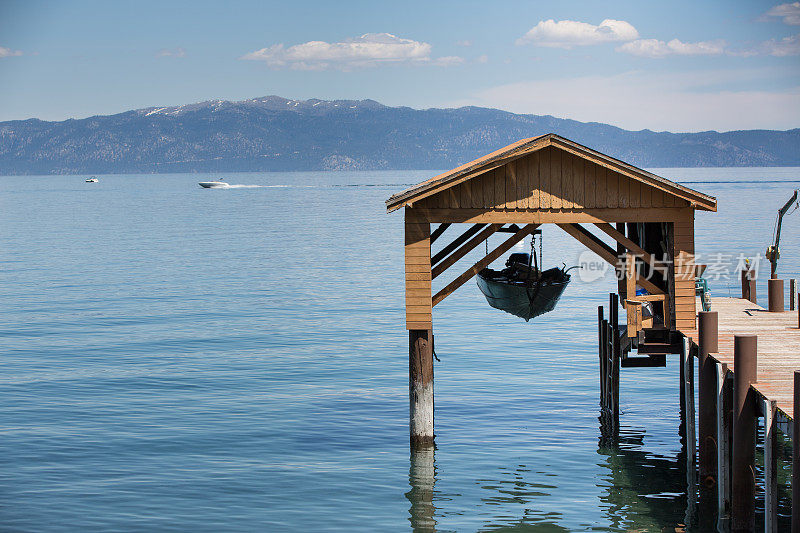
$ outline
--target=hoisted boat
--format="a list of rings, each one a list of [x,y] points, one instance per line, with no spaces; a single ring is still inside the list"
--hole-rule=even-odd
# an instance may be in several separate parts
[[[507,260],[505,269],[498,271],[488,268],[481,270],[477,276],[477,284],[490,306],[501,310],[529,321],[530,319],[553,310],[571,279],[565,264],[564,268],[553,268],[543,271],[538,268],[541,261],[541,247],[538,261],[535,252],[535,237],[531,244],[531,253],[512,253]]]

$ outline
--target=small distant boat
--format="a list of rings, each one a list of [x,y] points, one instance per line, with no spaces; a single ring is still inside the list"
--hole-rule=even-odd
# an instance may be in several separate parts
[[[222,180],[217,181],[199,182],[199,185],[204,188],[228,188],[229,184]]]
[[[478,273],[477,283],[490,306],[504,311],[527,320],[553,310],[570,281],[570,276],[565,269],[554,268],[543,271],[530,266],[529,254],[515,253],[506,261],[507,268],[501,271],[497,271],[487,268]]]
[[[95,177],[90,177],[92,178],[88,178],[84,181],[87,183],[97,183],[99,180]]]

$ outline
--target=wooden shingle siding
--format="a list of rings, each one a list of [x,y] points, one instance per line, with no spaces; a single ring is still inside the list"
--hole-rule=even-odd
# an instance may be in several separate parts
[[[695,328],[696,304],[694,281],[695,277],[694,270],[694,209],[684,209],[685,214],[681,221],[673,223],[674,255],[674,299],[676,327],[682,330],[690,330]]]
[[[430,225],[427,221],[423,221],[412,208],[405,208],[405,285],[406,325],[407,329],[432,329],[431,282]]]

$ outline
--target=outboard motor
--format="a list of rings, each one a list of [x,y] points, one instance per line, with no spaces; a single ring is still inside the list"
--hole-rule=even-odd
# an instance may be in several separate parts
[[[508,258],[506,262],[506,267],[512,267],[513,264],[520,264],[526,267],[530,264],[530,254],[526,253],[512,253]]]

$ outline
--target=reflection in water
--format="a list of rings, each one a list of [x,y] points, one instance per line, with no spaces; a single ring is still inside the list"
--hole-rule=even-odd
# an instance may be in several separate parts
[[[599,505],[607,522],[605,526],[593,525],[592,530],[629,531],[716,531],[714,507],[697,519],[695,498],[687,500],[687,480],[685,448],[673,457],[655,455],[644,450],[645,431],[622,427],[617,438],[612,441],[601,437],[597,453],[602,459],[597,463],[608,471],[599,484],[604,489],[599,495]],[[558,489],[557,484],[549,485],[530,479],[544,473],[532,471],[524,465],[516,465],[513,469],[500,468],[495,479],[478,479],[476,484],[489,493],[480,497],[480,504],[504,511],[503,516],[487,516],[480,530],[503,531],[548,531],[558,532],[570,530],[559,524],[563,518],[561,513],[546,509],[546,502]],[[437,532],[436,507],[434,501],[434,488],[436,480],[435,448],[412,449],[410,458],[409,481],[411,489],[405,494],[410,503],[409,519],[414,533]],[[516,517],[508,516],[509,507],[521,506]],[[446,513],[446,502],[440,501],[440,514]],[[483,515],[486,509],[473,508],[474,515]]]
[[[488,480],[477,480],[483,489],[492,491],[492,495],[481,497],[482,504],[498,506],[503,509],[508,509],[509,504],[516,504],[524,507],[522,514],[519,518],[508,520],[491,520],[480,529],[487,531],[528,531],[562,533],[569,530],[556,523],[563,518],[562,513],[553,511],[544,511],[537,508],[537,499],[540,504],[542,498],[547,498],[557,491],[558,487],[554,485],[527,481],[532,471],[524,465],[519,465],[513,470],[504,468],[500,469],[500,479],[496,481]],[[539,474],[543,472],[533,472]]]
[[[687,473],[686,449],[682,438],[681,449],[673,454],[661,455],[648,450],[645,430],[622,426],[616,439],[610,440],[601,436],[597,450],[601,470],[597,485],[601,489],[589,515],[600,509],[602,520],[591,519],[580,526],[597,531],[635,531],[704,532],[725,531],[727,524],[716,524],[716,501],[713,491],[704,499],[701,489],[691,482],[694,476]],[[471,520],[482,524],[477,529],[484,531],[569,531],[562,525],[567,515],[552,507],[553,496],[558,494],[560,484],[555,478],[552,484],[543,481],[542,476],[558,476],[554,473],[519,465],[497,468],[496,475],[473,480],[482,493],[467,508],[466,515]],[[409,522],[414,533],[443,532],[442,516],[462,515],[464,508],[457,510],[452,498],[444,498],[441,493],[434,502],[434,492],[437,476],[434,447],[411,449],[409,475],[410,489],[405,495],[409,502]],[[782,479],[780,485],[782,506],[788,500],[786,480]],[[788,513],[779,517],[782,525],[789,524]],[[763,504],[759,511],[758,522],[763,521]]]
[[[686,466],[685,455],[681,454],[675,457],[655,456],[643,450],[644,432],[622,429],[616,446],[609,446],[605,441],[598,450],[598,454],[606,458],[602,464],[610,470],[609,482],[600,498],[610,523],[613,529],[629,530],[660,531],[664,530],[679,531],[684,528],[687,508],[686,485]]]
[[[436,532],[435,508],[433,504],[433,494],[435,482],[435,464],[434,455],[435,449],[432,445],[426,447],[412,448],[410,459],[409,482],[412,489],[405,494],[411,503],[409,520],[415,533]]]

